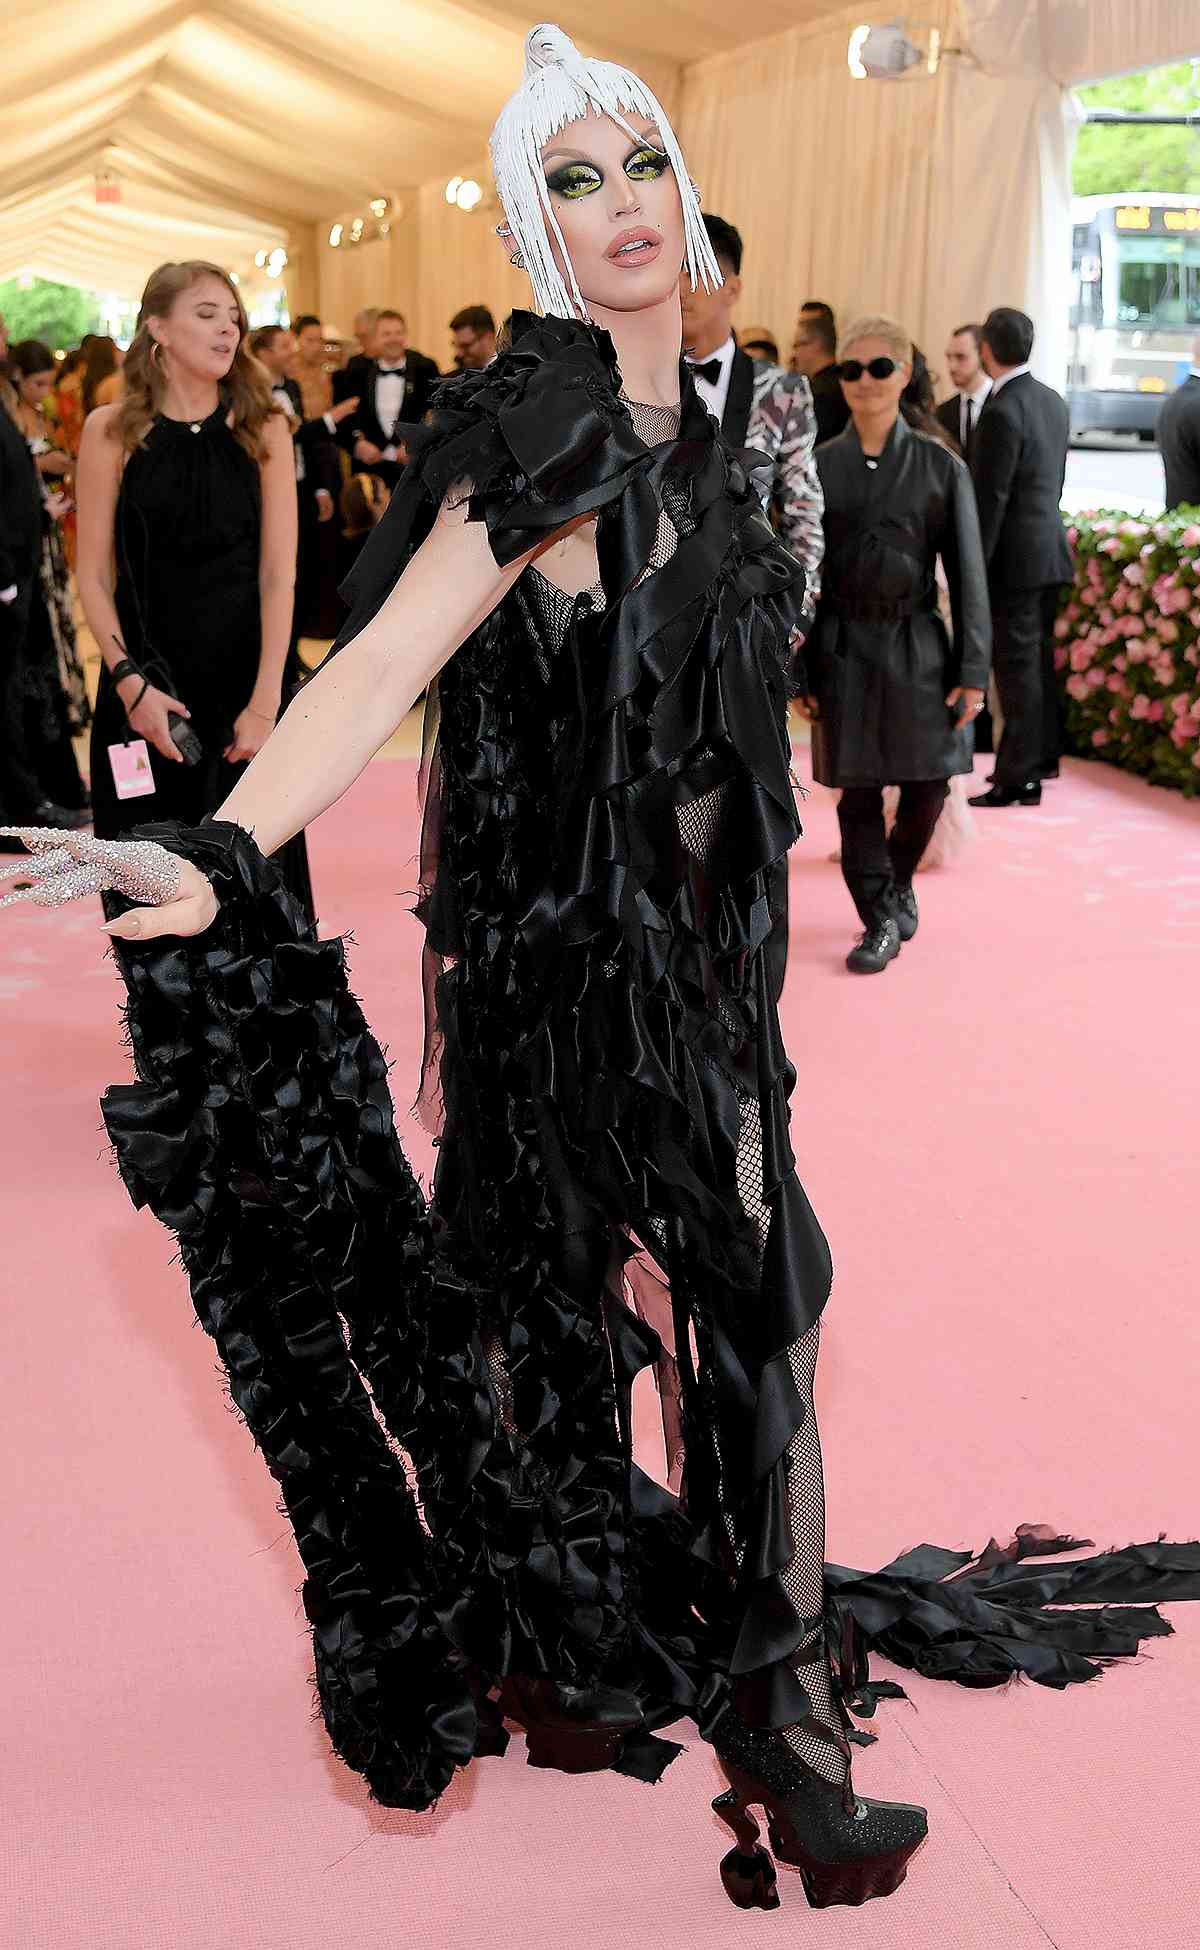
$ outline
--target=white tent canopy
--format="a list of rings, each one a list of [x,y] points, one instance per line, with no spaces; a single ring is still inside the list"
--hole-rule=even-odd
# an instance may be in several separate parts
[[[444,202],[446,177],[469,173],[486,185],[485,138],[498,107],[518,78],[531,7],[500,0],[223,0],[205,7],[172,0],[10,0],[0,83],[0,278],[27,271],[136,297],[151,269],[167,257],[209,256],[254,282],[254,255],[281,246],[290,254],[285,280],[292,310],[316,309],[343,331],[358,304],[391,301],[408,310],[416,342],[443,356],[449,311],[476,300],[504,310],[529,294],[496,250],[488,201],[468,215]],[[856,20],[894,18],[897,5],[836,7],[823,0],[766,0],[742,14],[722,0],[610,0],[602,10],[573,2],[550,11],[586,50],[623,60],[645,75],[671,109],[707,205],[736,221],[747,239],[745,311],[787,333],[799,297],[818,291],[844,310],[887,305],[927,339],[991,302],[1044,303],[1065,236],[1070,132],[1064,91],[1082,81],[1200,52],[1200,21],[1193,0],[928,0],[911,14],[915,37],[936,25],[948,52],[937,75],[890,84],[853,81],[845,63],[847,36]],[[359,215],[380,194],[397,210],[386,238],[331,249],[330,224]],[[120,201],[97,202],[97,176],[114,179]]]

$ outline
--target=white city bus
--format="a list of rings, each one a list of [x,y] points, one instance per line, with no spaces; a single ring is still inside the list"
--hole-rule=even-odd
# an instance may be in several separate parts
[[[1102,429],[1131,431],[1150,441],[1163,395],[1172,391],[1189,370],[1192,342],[1200,332],[1200,199],[1165,193],[1136,191],[1123,196],[1074,198],[1070,364],[1067,388],[1073,433]]]

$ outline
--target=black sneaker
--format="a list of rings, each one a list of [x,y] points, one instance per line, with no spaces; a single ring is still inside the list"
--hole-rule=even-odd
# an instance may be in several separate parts
[[[846,966],[853,973],[880,973],[900,952],[901,938],[897,922],[890,918],[864,931],[859,941],[846,957]]]
[[[901,942],[907,942],[915,936],[919,923],[919,913],[915,893],[911,883],[896,886],[897,924]]]

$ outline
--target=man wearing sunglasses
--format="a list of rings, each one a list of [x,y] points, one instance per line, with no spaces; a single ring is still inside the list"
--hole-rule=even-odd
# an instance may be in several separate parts
[[[984,808],[1038,805],[1044,780],[1058,775],[1060,744],[1059,696],[1053,662],[1053,629],[1062,584],[1072,581],[1074,570],[1060,509],[1069,441],[1069,413],[1062,396],[1033,377],[1028,367],[1035,337],[1032,319],[1011,307],[991,311],[981,329],[981,359],[993,386],[979,419],[969,459],[976,494],[993,616],[995,680],[1005,723],[991,788],[970,802]]]

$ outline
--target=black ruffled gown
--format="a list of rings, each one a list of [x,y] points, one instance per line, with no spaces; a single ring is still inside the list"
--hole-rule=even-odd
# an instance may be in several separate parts
[[[303,1559],[320,1697],[332,1744],[384,1803],[425,1807],[472,1756],[503,1745],[490,1689],[506,1673],[634,1693],[643,1712],[615,1764],[652,1780],[675,1750],[653,1730],[685,1715],[709,1731],[732,1695],[748,1720],[777,1727],[830,1779],[846,1770],[849,1707],[872,1712],[867,1645],[925,1672],[990,1685],[1017,1671],[1062,1686],[1168,1626],[1153,1609],[1050,1612],[1049,1602],[1200,1596],[1200,1546],[1151,1544],[1031,1575],[1020,1560],[1073,1544],[1030,1526],[978,1559],[924,1545],[873,1577],[823,1564],[823,1493],[811,1384],[830,1273],[828,1248],[794,1172],[777,1007],[786,953],[785,855],[798,834],[785,715],[800,576],[686,378],[680,424],[623,400],[611,341],[594,327],[517,315],[512,352],[443,386],[418,451],[354,575],[348,640],[382,603],[447,493],[467,494],[502,564],[581,513],[596,511],[601,586],[571,599],[528,571],[443,670],[427,832],[431,1049],[444,1135],[428,1206],[399,1150],[382,1057],[346,984],[342,943],[317,941],[271,867],[237,828],[143,827],[213,876],[222,900],[217,923],[196,940],[120,945],[138,1082],[109,1089],[103,1107],[128,1189],[178,1234],[199,1318],[220,1347],[233,1395],[282,1490]],[[672,1488],[651,1483],[630,1457],[630,1385],[651,1364],[659,1377]],[[400,1448],[418,1471],[420,1508],[408,1489]]]

